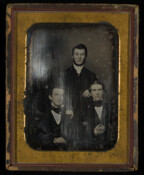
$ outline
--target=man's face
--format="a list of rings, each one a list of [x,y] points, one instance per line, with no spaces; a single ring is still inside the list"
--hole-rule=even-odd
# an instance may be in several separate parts
[[[54,88],[52,92],[52,96],[51,94],[49,97],[53,106],[58,107],[58,108],[62,106],[64,98],[64,90],[63,89],[55,88]]]
[[[77,64],[75,65],[80,66],[84,64],[85,62],[86,57],[85,52],[85,50],[83,49],[76,49],[78,48],[74,49],[74,52],[72,57],[73,59],[74,64]]]
[[[103,88],[101,84],[93,84],[95,85],[91,85],[91,95],[94,101],[97,101],[102,99],[103,98],[103,94],[104,94]]]

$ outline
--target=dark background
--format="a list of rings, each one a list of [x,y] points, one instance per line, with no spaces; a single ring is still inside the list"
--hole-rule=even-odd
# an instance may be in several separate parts
[[[81,43],[87,46],[88,52],[85,65],[90,71],[94,72],[97,78],[104,83],[105,89],[106,90],[105,97],[106,100],[113,104],[113,109],[115,117],[118,116],[118,78],[118,71],[119,53],[118,55],[119,46],[118,31],[110,23],[103,22],[94,24],[83,23],[79,24],[73,23],[58,23],[54,24],[48,23],[43,23],[35,24],[28,29],[27,34],[27,76],[26,93],[25,91],[26,96],[24,108],[26,117],[26,128],[32,128],[31,123],[34,123],[36,115],[39,117],[40,113],[44,113],[47,114],[47,109],[49,105],[48,92],[50,86],[52,82],[47,80],[51,79],[51,74],[55,75],[64,73],[66,69],[72,66],[72,49],[77,45]],[[60,79],[61,83],[63,80],[62,75]],[[117,133],[118,128],[117,127],[115,132]],[[27,140],[28,143],[28,137]]]
[[[144,146],[144,138],[143,140],[144,134],[144,126],[143,128],[144,118],[143,116],[144,112],[143,101],[144,93],[143,95],[144,83],[143,79],[144,75],[144,71],[143,67],[144,61],[143,63],[144,57],[144,50],[143,52],[144,40],[143,34],[144,28],[144,5],[143,0],[99,0],[95,1],[93,0],[85,1],[87,0],[79,1],[81,0],[65,1],[60,0],[62,1],[55,0],[55,3],[67,3],[65,2],[74,3],[88,3],[86,2],[93,3],[103,3],[124,4],[135,4],[139,5],[140,11],[140,28],[139,47],[140,51],[139,56],[139,170],[135,172],[131,172],[105,173],[84,173],[86,172],[81,173],[77,173],[69,172],[71,173],[63,172],[16,172],[14,171],[12,172],[5,170],[5,70],[5,47],[6,43],[5,34],[5,29],[6,31],[5,25],[6,5],[9,3],[39,3],[43,2],[48,3],[53,3],[53,1],[47,0],[39,1],[41,0],[1,0],[0,3],[0,34],[1,52],[0,56],[1,60],[0,65],[1,74],[0,79],[1,83],[0,88],[1,86],[0,97],[1,102],[0,109],[1,114],[0,117],[1,117],[0,124],[0,134],[1,132],[0,139],[0,175],[6,174],[9,175],[14,174],[18,175],[25,174],[34,174],[36,175],[41,174],[45,175],[46,174],[54,174],[52,175],[59,174],[71,174],[69,175],[79,174],[83,175],[90,174],[109,174],[107,175],[116,174],[121,175],[126,174],[130,175],[131,174],[143,175],[144,173],[144,150],[143,152]]]
[[[118,52],[119,48],[119,42],[117,29],[115,29],[111,24],[104,22],[95,24],[75,24],[77,23],[69,24],[64,24],[60,23],[54,24],[45,23],[33,25],[27,32],[28,36],[27,42],[28,50],[28,56],[27,60],[28,64],[27,73],[27,87],[31,86],[35,83],[34,88],[36,85],[38,89],[50,76],[52,72],[55,74],[61,72],[72,66],[72,48],[79,44],[85,44],[88,50],[88,53],[85,65],[86,68],[95,73],[97,78],[104,83],[107,92],[106,95],[109,102],[117,96],[118,72],[118,64],[119,56]]]

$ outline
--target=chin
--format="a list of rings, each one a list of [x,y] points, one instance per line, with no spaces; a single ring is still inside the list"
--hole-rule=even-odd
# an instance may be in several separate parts
[[[95,99],[95,101],[99,101],[101,99]]]
[[[61,105],[58,104],[55,105],[58,109]]]
[[[81,62],[77,62],[79,63],[75,63],[78,65],[84,64]]]
[[[84,65],[85,61],[81,62],[82,63],[78,62],[78,64],[73,58],[73,62],[76,66],[80,66]]]

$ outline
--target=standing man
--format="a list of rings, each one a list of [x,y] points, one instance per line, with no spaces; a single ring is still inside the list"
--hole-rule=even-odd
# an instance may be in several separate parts
[[[86,61],[87,55],[87,49],[85,45],[83,44],[79,44],[72,49],[72,57],[73,65],[65,71],[65,80],[66,100],[66,112],[73,115],[73,129],[72,133],[73,141],[76,147],[81,147],[81,141],[82,133],[81,128],[83,112],[83,105],[85,100],[86,99],[84,98],[89,96],[89,92],[88,90],[91,84],[97,79],[94,73],[87,69],[84,65]]]
[[[93,150],[105,150],[109,149],[112,145],[114,143],[112,139],[115,139],[115,142],[116,140],[116,136],[115,138],[111,135],[115,132],[115,137],[117,132],[116,127],[114,131],[114,129],[116,122],[116,121],[114,118],[114,117],[110,103],[106,102],[105,98],[104,97],[105,93],[105,89],[103,84],[99,81],[95,81],[91,86],[90,89],[90,93],[91,97],[87,100],[87,103],[85,115],[85,120],[83,123],[84,126],[85,124],[85,145],[89,146],[87,147]],[[114,123],[115,121],[115,125]]]

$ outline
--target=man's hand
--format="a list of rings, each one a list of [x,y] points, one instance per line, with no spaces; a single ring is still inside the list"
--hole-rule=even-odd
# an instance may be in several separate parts
[[[70,115],[70,119],[74,118],[73,117],[73,111],[69,109],[67,110],[66,111],[66,115]]]
[[[66,144],[66,141],[63,137],[59,137],[54,139],[54,143],[61,143]]]
[[[105,126],[101,124],[97,125],[94,129],[94,133],[96,136],[100,134],[103,134],[105,130]]]
[[[88,89],[84,91],[83,94],[84,97],[89,97],[90,95],[89,90]]]

